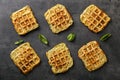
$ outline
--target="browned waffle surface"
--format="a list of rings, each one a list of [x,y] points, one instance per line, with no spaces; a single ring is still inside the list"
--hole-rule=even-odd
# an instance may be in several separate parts
[[[30,7],[31,6],[26,5],[28,6],[26,6],[15,12],[13,12],[11,16],[12,22],[16,31],[19,35],[23,35],[37,28],[38,27],[38,23],[37,23],[32,11]]]
[[[30,45],[31,44],[27,42],[22,44],[21,45],[12,51],[10,55],[11,59],[12,59],[16,66],[18,66],[21,71],[25,74],[32,70],[34,67],[40,63],[40,58],[39,58],[34,50]]]
[[[72,18],[69,13],[65,7],[66,6],[60,5],[62,4],[58,4],[53,7],[47,10],[44,15],[45,17],[45,18],[50,26],[50,30],[51,29],[53,33],[58,33],[65,30],[71,26],[73,22]]]
[[[86,68],[90,71],[96,70],[97,69],[104,65],[105,62],[106,64],[107,60],[107,59],[103,51],[99,46],[99,45],[96,41],[92,41],[83,46],[79,49],[78,54],[79,58],[83,61]]]
[[[47,52],[46,53],[48,60],[49,63],[52,68],[52,70],[54,74],[66,72],[67,70],[73,66],[73,60],[70,54],[70,52],[65,43],[61,43],[55,46],[50,50]]]
[[[96,33],[97,33],[103,30],[107,25],[110,20],[110,17],[104,12],[96,6],[92,4],[93,5],[88,6],[83,12],[80,16],[80,19],[83,24],[84,22],[85,27],[86,26],[92,31]]]

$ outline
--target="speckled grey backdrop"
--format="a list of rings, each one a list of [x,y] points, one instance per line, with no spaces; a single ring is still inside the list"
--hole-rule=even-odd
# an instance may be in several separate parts
[[[0,80],[114,80],[120,80],[120,0],[0,0]],[[14,43],[15,41],[21,39],[22,39],[31,43],[32,46],[41,58],[41,63],[28,74],[26,75],[22,74],[16,66],[14,65],[9,56],[11,51],[15,48],[17,47]],[[74,66],[67,72],[63,74],[54,75],[51,71],[50,67],[48,64],[45,52],[50,49],[59,42],[65,42],[68,46],[70,48],[71,54],[74,60]],[[77,53],[78,49],[84,44],[90,41],[95,40],[99,42],[102,48],[105,52],[107,56],[108,60],[108,62],[101,68],[93,72],[88,72],[85,68],[81,60],[78,58]],[[73,17],[74,23],[69,29],[61,33],[56,35],[52,33],[43,15],[47,9],[53,6],[58,3],[60,3],[66,6],[66,7]],[[111,17],[111,21],[105,29],[101,32],[97,34],[94,33],[90,31],[80,22],[79,17],[79,16],[86,7],[91,4],[94,4],[98,6],[102,9]],[[17,10],[21,8],[26,5],[30,5],[40,26],[37,30],[33,31],[28,34],[24,36],[18,36],[18,35],[15,31],[11,22],[10,16],[12,12]],[[39,41],[38,36],[39,32],[45,35],[48,39],[50,44],[49,45],[49,46],[43,44]],[[100,36],[108,32],[112,34],[112,37],[108,40],[106,42],[102,42],[99,40]],[[66,40],[66,36],[73,31],[77,36],[74,42],[69,42]]]

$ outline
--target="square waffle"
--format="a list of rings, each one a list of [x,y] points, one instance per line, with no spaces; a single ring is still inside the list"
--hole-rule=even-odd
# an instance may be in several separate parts
[[[78,54],[79,58],[83,61],[85,66],[88,70],[88,71],[92,71],[97,69],[103,66],[105,62],[106,64],[107,60],[107,59],[103,51],[99,46],[99,45],[96,41],[92,41],[83,46],[79,49]]]
[[[52,70],[54,74],[66,72],[67,70],[73,66],[73,60],[70,54],[70,52],[65,43],[61,43],[57,45],[47,52],[46,51],[46,55],[48,59],[48,61],[49,63],[52,68]]]
[[[50,30],[51,29],[53,33],[58,33],[65,30],[71,26],[73,22],[72,18],[65,7],[66,6],[60,5],[62,4],[58,4],[56,5],[50,9],[47,10],[44,15],[45,17],[45,18],[50,26]]]
[[[32,48],[28,42],[22,44],[11,52],[10,56],[13,61],[17,67],[19,67],[20,70],[25,74],[32,70],[36,65],[40,63],[40,59],[37,55],[33,48]]]
[[[36,20],[30,7],[31,6],[26,5],[28,6],[26,6],[19,10],[15,12],[13,12],[11,16],[12,22],[16,31],[19,35],[23,35],[37,28],[38,28],[39,25],[38,24],[36,21]]]
[[[81,20],[83,24],[84,22],[85,27],[86,26],[92,31],[96,33],[97,33],[103,30],[106,26],[110,20],[110,17],[100,9],[96,6],[92,4],[93,5],[88,6],[83,12],[80,16],[80,20]]]

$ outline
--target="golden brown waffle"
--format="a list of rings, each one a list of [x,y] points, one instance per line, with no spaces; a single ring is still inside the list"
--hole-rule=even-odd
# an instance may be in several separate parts
[[[92,4],[93,5],[88,6],[83,12],[80,16],[80,20],[81,20],[83,24],[84,22],[85,27],[86,26],[92,31],[96,33],[97,33],[103,30],[106,26],[110,20],[110,17],[100,9],[96,6]]]
[[[16,31],[19,35],[23,35],[35,29],[39,26],[38,23],[37,23],[32,11],[30,7],[31,6],[26,5],[28,6],[26,6],[19,10],[13,13],[12,14],[11,16],[12,22]]]
[[[78,54],[79,58],[83,61],[86,68],[90,71],[96,70],[97,69],[104,65],[105,62],[106,64],[107,60],[107,59],[103,51],[99,46],[99,45],[96,41],[92,41],[83,46],[79,49]]]
[[[20,70],[25,74],[32,70],[34,67],[40,63],[40,59],[37,55],[33,48],[32,48],[28,42],[22,44],[11,52],[10,56],[13,61],[17,67],[19,67]]]
[[[72,68],[73,62],[73,60],[71,56],[70,57],[70,52],[65,43],[61,43],[57,45],[47,52],[46,51],[46,55],[48,59],[48,61],[49,63],[52,68],[52,70],[54,74],[66,72],[71,66]]]
[[[50,30],[51,29],[53,33],[58,33],[65,30],[71,26],[73,22],[72,18],[65,7],[66,6],[60,5],[62,4],[58,4],[56,5],[50,9],[47,10],[44,15],[45,17],[45,18],[50,26]]]

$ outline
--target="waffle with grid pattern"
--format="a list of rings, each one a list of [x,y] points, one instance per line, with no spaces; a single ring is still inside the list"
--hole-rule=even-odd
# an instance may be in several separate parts
[[[34,67],[40,63],[40,59],[37,54],[34,50],[30,45],[31,44],[27,42],[22,44],[11,52],[10,56],[13,61],[18,68],[25,74],[32,70]]]
[[[85,66],[88,70],[89,71],[93,71],[103,66],[105,62],[106,64],[107,60],[107,59],[104,52],[103,51],[100,47],[98,43],[96,41],[92,41],[90,42],[85,45],[84,45],[80,48],[78,52],[78,56],[83,62]]]
[[[92,31],[96,33],[97,33],[103,30],[107,25],[110,20],[110,17],[104,12],[96,6],[92,4],[93,5],[88,6],[83,12],[80,16],[80,19],[83,24],[84,22],[85,27],[86,26]]]
[[[44,15],[46,20],[47,20],[48,24],[49,24],[50,28],[51,29],[53,33],[58,33],[67,29],[73,24],[73,22],[72,18],[67,10],[64,5],[58,4],[53,7],[47,10]]]
[[[29,32],[37,28],[38,28],[39,25],[38,24],[36,21],[36,20],[30,7],[31,6],[26,5],[28,6],[23,7],[22,9],[18,10],[15,12],[13,12],[11,16],[12,22],[16,31],[19,35],[24,35]]]
[[[70,54],[70,52],[65,43],[59,43],[59,44],[55,46],[50,50],[47,52],[46,53],[47,59],[48,57],[48,62],[52,68],[51,68],[54,74],[61,73],[68,71],[68,69],[72,67],[73,65],[73,60]]]

